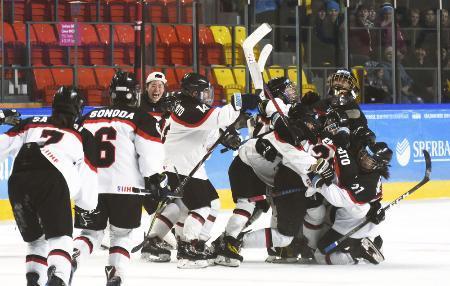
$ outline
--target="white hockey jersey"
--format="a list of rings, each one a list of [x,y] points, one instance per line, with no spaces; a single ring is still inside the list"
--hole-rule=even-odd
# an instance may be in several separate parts
[[[145,188],[144,178],[154,174],[163,172],[163,150],[158,123],[155,118],[141,110],[126,107],[122,108],[108,107],[96,109],[87,114],[84,118],[83,126],[92,132],[96,141],[98,150],[97,157],[97,165],[99,181],[99,193],[126,194],[132,194],[132,187]]]
[[[89,153],[95,150],[95,145],[92,139],[92,134],[82,128],[59,128],[52,124],[50,117],[36,117],[25,118],[19,125],[12,128],[4,134],[0,135],[0,160],[4,160],[9,156],[15,157],[24,144],[34,142],[41,146],[40,151],[61,173],[65,179],[69,189],[71,198],[75,201],[77,205],[86,210],[91,210],[96,208],[97,204],[97,170],[90,157]]]
[[[230,103],[220,108],[212,108],[205,104],[200,103],[197,99],[184,95],[180,95],[180,100],[171,116],[166,123],[163,136],[164,144],[165,160],[164,167],[166,171],[175,172],[175,167],[179,174],[187,176],[207,152],[210,144],[212,132],[220,128],[225,128],[236,120],[239,115],[239,111],[236,111]],[[195,178],[204,179],[208,178],[203,164],[193,176]]]

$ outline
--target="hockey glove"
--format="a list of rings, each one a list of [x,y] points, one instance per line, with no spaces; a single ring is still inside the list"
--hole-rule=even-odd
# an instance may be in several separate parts
[[[373,223],[378,225],[380,223],[385,220],[385,211],[382,207],[382,206],[379,200],[370,203],[370,209],[367,214],[366,217],[369,221]]]
[[[74,226],[77,228],[88,229],[92,229],[98,227],[96,224],[97,220],[97,216],[100,212],[100,211],[96,209],[89,211],[83,209],[75,205],[74,209],[75,217],[74,215],[75,221]]]
[[[0,110],[0,124],[4,124],[3,123],[10,125],[15,126],[19,124],[21,119],[20,118],[21,114],[17,111],[14,109],[3,109],[5,110]]]
[[[160,106],[164,113],[169,113],[174,112],[174,111],[176,107],[179,103],[179,99],[178,98],[174,93],[170,93],[160,99]]]
[[[160,173],[162,174],[155,174],[149,177],[144,177],[145,183],[145,188],[149,196],[155,199],[155,200],[159,200],[164,199],[170,197],[178,197],[176,193],[171,190],[170,186],[168,184],[168,178],[166,174],[164,173]]]
[[[240,147],[241,141],[241,139],[238,132],[237,132],[235,128],[228,128],[228,130],[226,134],[223,133],[226,132],[221,129],[220,128],[220,133],[222,137],[220,143],[227,148],[232,150],[236,150]]]
[[[263,101],[259,101],[257,107],[258,111],[261,116],[265,118],[267,117],[266,108],[269,101],[270,100],[261,100]]]
[[[256,151],[267,160],[271,162],[274,162],[278,154],[278,152],[275,147],[271,144],[269,140],[263,138],[259,138],[256,142],[255,145]]]
[[[317,187],[321,187],[324,183],[328,186],[332,183],[334,176],[334,172],[328,161],[322,158],[319,158],[316,164],[315,164],[310,167],[310,171],[311,171],[316,174],[312,180],[313,181],[313,186]],[[318,179],[317,176],[321,176]]]
[[[231,96],[230,102],[233,107],[236,111],[242,110],[243,111],[256,108],[257,104],[257,97],[251,94],[247,94],[235,93]]]

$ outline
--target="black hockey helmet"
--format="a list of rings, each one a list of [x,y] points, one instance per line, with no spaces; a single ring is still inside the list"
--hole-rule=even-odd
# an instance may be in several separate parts
[[[290,118],[295,119],[303,121],[310,131],[317,135],[320,134],[321,131],[323,127],[318,117],[318,115],[310,106],[300,103],[298,103],[294,105],[289,109],[288,116]]]
[[[54,113],[67,114],[73,117],[74,119],[80,117],[82,113],[85,104],[85,100],[83,96],[82,96],[77,88],[70,86],[61,86],[54,95],[52,106],[52,112]]]
[[[358,126],[356,129],[352,130],[351,135],[351,139],[352,143],[357,149],[362,148],[366,146],[370,146],[376,143],[376,136],[372,130],[371,130],[366,126]]]
[[[295,83],[293,82],[289,79],[285,77],[277,77],[279,78],[274,78],[269,81],[267,85],[270,91],[274,97],[278,97],[282,99],[284,103],[288,104],[289,103],[293,104],[297,102],[298,102],[299,98],[296,87]]]
[[[126,72],[122,71],[117,71],[112,80],[110,86],[109,92],[113,105],[123,105],[127,106],[134,107],[138,106],[140,97],[140,93],[137,86],[137,82],[133,73]]]
[[[197,73],[186,73],[181,80],[181,88],[184,93],[196,98],[203,103],[210,105],[214,102],[214,91],[213,87],[205,76]]]
[[[374,144],[365,148],[361,148],[358,155],[359,163],[360,166],[363,170],[368,172],[377,170],[382,172],[382,175],[387,178],[389,176],[388,171],[389,164],[391,160],[393,155],[393,151],[389,148],[385,142],[378,142]]]
[[[357,81],[350,70],[344,68],[340,68],[334,73],[329,76],[327,81],[328,87],[328,97],[332,106],[342,106],[347,104],[353,101],[357,98],[357,94],[359,90]]]

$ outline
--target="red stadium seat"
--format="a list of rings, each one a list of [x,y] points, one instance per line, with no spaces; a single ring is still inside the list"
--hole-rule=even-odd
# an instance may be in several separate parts
[[[42,97],[44,104],[48,105],[52,103],[54,91],[56,84],[50,69],[33,69],[34,81],[34,86],[35,88],[34,92],[36,97]]]
[[[26,18],[32,21],[52,21],[53,19],[52,15],[53,13],[52,6],[53,1],[45,0],[31,0],[33,1],[28,1],[27,6],[27,16]]]
[[[51,71],[56,84],[55,88],[59,87],[60,86],[65,85],[69,86],[73,84],[73,70],[70,68],[52,68]]]
[[[11,25],[9,23],[5,22],[3,23],[4,31],[4,39],[5,65],[7,66],[11,65],[16,64],[16,62],[23,60],[24,52],[24,47],[19,44],[21,43],[18,42],[13,29]]]
[[[178,0],[165,0],[164,3],[165,12],[167,16],[167,22],[170,23],[177,23],[178,21],[178,8],[177,3],[178,5]]]
[[[63,0],[58,0],[58,21],[73,21],[76,19],[80,22],[92,22],[97,21],[97,1],[95,0],[71,1]],[[104,11],[104,4],[100,4],[100,19],[103,19]]]
[[[109,90],[109,86],[113,77],[115,73],[115,70],[112,68],[95,68],[95,73],[98,85],[104,90]]]
[[[189,67],[177,67],[175,70],[176,74],[177,82],[180,83],[182,78],[187,73],[193,72],[193,68]]]
[[[181,0],[181,22],[184,23],[191,23],[193,22],[192,15],[193,0]],[[199,8],[197,12],[199,13],[202,11]]]
[[[4,1],[4,20],[11,23],[17,21],[23,22],[27,20],[26,17],[26,6],[28,3],[24,0],[15,0],[14,2],[10,1]],[[14,10],[14,15],[13,13]]]
[[[129,65],[134,63],[134,58],[135,32],[133,26],[129,25],[114,25],[115,33],[118,40],[115,44],[114,49],[114,64],[125,64]]]
[[[144,10],[145,15],[148,22],[153,23],[161,23],[166,22],[166,18],[164,14],[164,6],[163,2],[158,0],[153,0],[155,1],[148,1],[145,3]]]
[[[187,65],[192,65],[193,60],[192,55],[193,51],[192,50],[192,26],[182,25],[175,25],[175,29],[180,43],[184,48],[185,50],[185,54]]]
[[[96,79],[95,73],[93,68],[78,68],[78,86],[82,92],[86,95],[87,100],[87,104],[93,106],[102,104],[102,87],[99,86]]]
[[[199,57],[201,65],[217,65],[224,64],[224,58],[223,47],[219,44],[214,41],[214,37],[211,30],[206,26],[201,26],[199,29],[199,50],[200,54]]]
[[[188,47],[182,44],[179,40],[176,32],[173,26],[167,25],[160,25],[156,27],[159,41],[168,48],[169,54],[169,59],[170,57],[169,63],[176,65],[176,64],[181,65],[189,65],[189,54],[187,53]]]
[[[136,17],[136,1],[130,0],[109,0],[106,5],[106,20],[110,22],[131,22],[135,21]]]
[[[176,73],[174,68],[166,68],[164,72],[165,76],[167,80],[167,88],[169,91],[173,91],[179,89],[179,84]]]

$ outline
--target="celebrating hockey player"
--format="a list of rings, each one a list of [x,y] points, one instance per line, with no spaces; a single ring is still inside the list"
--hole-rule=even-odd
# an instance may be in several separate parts
[[[39,286],[37,285],[61,286],[68,285],[71,269],[71,258],[73,247],[72,235],[73,227],[71,209],[71,198],[81,207],[87,211],[94,209],[97,205],[97,197],[96,188],[97,184],[96,169],[92,163],[91,152],[95,150],[92,134],[85,129],[74,127],[75,120],[81,115],[84,104],[84,100],[77,90],[71,87],[62,87],[55,93],[52,105],[52,113],[51,117],[37,116],[27,118],[4,134],[0,135],[1,161],[8,155],[17,155],[14,162],[13,170],[8,182],[8,189],[9,197],[18,228],[24,240],[28,245],[26,259],[26,271],[27,285]],[[5,122],[16,124],[18,119],[16,111],[11,114],[3,110]]]
[[[186,73],[181,82],[181,91],[177,96],[179,102],[172,113],[164,132],[165,167],[169,178],[169,183],[172,189],[177,188],[179,182],[185,179],[208,150],[209,146],[218,138],[219,129],[224,129],[236,121],[240,114],[240,110],[246,108],[247,100],[237,98],[221,108],[210,108],[214,98],[213,88],[205,77],[196,73]],[[207,267],[208,263],[206,259],[205,242],[209,237],[209,232],[215,220],[220,206],[217,192],[209,180],[203,164],[189,180],[182,191],[183,199],[176,199],[174,204],[169,204],[159,217],[157,223],[162,221],[166,224],[165,228],[154,227],[155,231],[150,237],[163,237],[176,222],[176,234],[179,239],[177,256],[179,268],[200,268]],[[234,147],[240,146],[235,132],[230,132],[231,128],[227,128],[221,136],[223,145]]]
[[[163,152],[159,129],[155,118],[148,114],[136,108],[139,98],[139,94],[136,88],[136,82],[133,74],[119,71],[113,78],[110,85],[111,106],[93,110],[85,116],[83,126],[93,133],[98,147],[97,158],[99,185],[98,206],[94,212],[88,212],[77,205],[75,209],[75,226],[82,229],[80,236],[75,239],[75,247],[73,264],[75,270],[86,256],[90,255],[100,243],[108,221],[110,225],[110,243],[108,264],[105,268],[108,286],[121,285],[125,279],[126,271],[130,258],[130,252],[132,245],[131,236],[132,230],[140,226],[142,211],[142,197],[134,193],[135,188],[153,190],[157,191],[166,188],[167,177],[163,173]]]
[[[308,195],[318,191],[335,209],[335,218],[331,228],[319,241],[315,256],[317,262],[321,264],[352,264],[361,259],[377,264],[385,259],[380,251],[381,242],[376,225],[384,219],[384,214],[381,210],[380,200],[382,195],[381,178],[389,178],[388,166],[392,156],[392,152],[384,142],[378,142],[366,148],[362,148],[355,154],[341,147],[336,150],[335,164],[337,177],[336,182],[328,186],[324,184],[319,174],[313,180],[313,188],[308,189]],[[372,222],[353,234],[330,253],[325,252],[326,247],[347,233],[367,218]],[[369,239],[377,237],[374,242]]]

